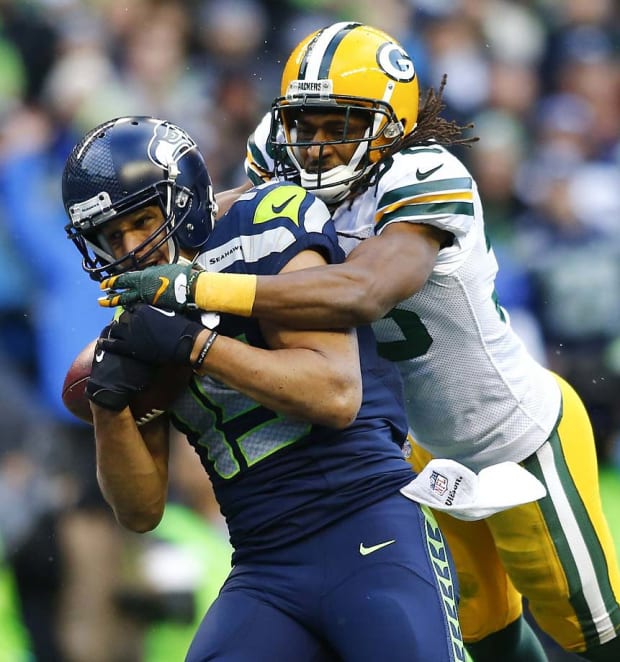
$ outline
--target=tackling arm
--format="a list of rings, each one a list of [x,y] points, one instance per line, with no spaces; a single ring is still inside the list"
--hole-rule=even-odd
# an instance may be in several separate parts
[[[428,225],[400,222],[388,226],[382,234],[362,241],[342,264],[325,265],[271,276],[206,272],[195,273],[190,277],[191,266],[177,264],[151,267],[139,272],[130,272],[109,278],[100,284],[107,294],[98,300],[101,306],[108,307],[131,304],[140,301],[183,312],[189,303],[194,303],[201,309],[257,318],[301,329],[323,329],[353,327],[370,323],[382,317],[398,303],[421,289],[432,272],[439,249],[450,242],[451,234]],[[176,287],[181,278],[183,287]],[[162,291],[162,282],[167,284]]]
[[[297,328],[323,328],[356,326],[369,323],[382,317],[399,302],[421,289],[431,273],[440,247],[449,238],[449,234],[428,225],[403,223],[389,225],[381,235],[364,240],[353,250],[344,263],[274,276],[259,276],[255,283],[255,291],[248,314],[263,319],[288,324]],[[195,293],[196,301],[201,307],[227,312],[229,305],[239,315],[239,301],[244,299],[229,282],[227,292],[236,292],[230,300],[214,278],[211,290],[208,274],[199,276]],[[247,280],[248,289],[254,282]]]
[[[370,323],[380,318],[398,303],[420,289],[426,281],[433,267],[439,247],[439,242],[430,226],[399,223],[385,229],[382,235],[365,240],[352,251],[345,262],[309,272],[290,274],[280,278],[258,279],[253,315],[260,318],[277,319],[281,316],[296,324],[308,323],[320,326],[331,324],[355,326]],[[290,297],[296,300],[284,300]]]

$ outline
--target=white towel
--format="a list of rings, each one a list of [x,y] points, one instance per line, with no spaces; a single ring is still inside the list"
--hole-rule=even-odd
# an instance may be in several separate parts
[[[414,480],[400,490],[404,496],[434,509],[444,511],[456,518],[469,521],[483,519],[493,514],[516,506],[538,500],[546,495],[546,490],[543,484],[532,474],[515,462],[505,462],[486,467],[477,474],[463,465],[453,460],[437,458],[430,461]]]

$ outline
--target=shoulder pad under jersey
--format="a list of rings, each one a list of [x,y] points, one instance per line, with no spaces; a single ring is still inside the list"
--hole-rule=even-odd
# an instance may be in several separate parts
[[[248,138],[246,146],[246,156],[244,164],[244,168],[249,179],[256,185],[268,181],[274,177],[275,165],[272,150],[269,144],[269,137],[271,121],[271,115],[269,111],[263,117],[252,134]]]
[[[377,234],[391,222],[404,221],[430,224],[459,236],[466,234],[472,226],[474,217],[474,202],[477,194],[473,178],[461,161],[441,146],[425,146],[405,149],[391,157],[384,168],[379,171],[377,186],[377,198],[375,220]]]

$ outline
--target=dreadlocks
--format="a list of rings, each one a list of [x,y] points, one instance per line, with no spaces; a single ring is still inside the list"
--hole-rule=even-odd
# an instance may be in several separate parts
[[[453,121],[449,121],[439,115],[446,107],[443,101],[443,92],[447,82],[447,77],[444,73],[438,91],[431,87],[428,91],[422,107],[419,114],[417,126],[413,132],[409,134],[396,146],[395,151],[399,151],[406,147],[425,145],[433,143],[446,146],[459,144],[469,146],[474,142],[478,141],[479,137],[463,137],[464,130],[473,128],[473,124],[462,126]]]
[[[462,126],[455,122],[441,117],[440,113],[445,109],[446,105],[443,100],[443,92],[447,82],[447,75],[444,73],[438,91],[431,87],[428,91],[418,117],[416,129],[392,146],[367,174],[352,185],[349,199],[349,209],[354,200],[378,180],[377,176],[385,164],[387,157],[407,147],[437,144],[444,146],[459,145],[469,146],[480,139],[476,136],[468,137],[462,136],[465,130],[473,128],[473,123]]]

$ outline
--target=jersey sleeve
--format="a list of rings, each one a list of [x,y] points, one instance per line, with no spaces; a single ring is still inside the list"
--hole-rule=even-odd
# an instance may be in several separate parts
[[[263,117],[254,131],[249,137],[247,141],[247,145],[246,156],[244,164],[245,172],[252,183],[257,186],[264,182],[268,181],[274,177],[275,167],[272,149],[269,144],[269,139],[271,120],[271,115],[268,111]]]
[[[291,259],[304,250],[314,250],[322,254],[328,263],[342,262],[345,256],[339,246],[333,222],[325,203],[295,184],[272,182],[255,188],[243,194],[217,223],[200,261],[209,271],[222,271],[263,275],[277,274]]]
[[[452,233],[458,241],[466,236],[474,223],[475,185],[473,179],[463,164],[439,145],[407,149],[395,155],[390,163],[379,176],[375,222],[375,233],[380,234],[387,225],[396,222],[424,223]]]

